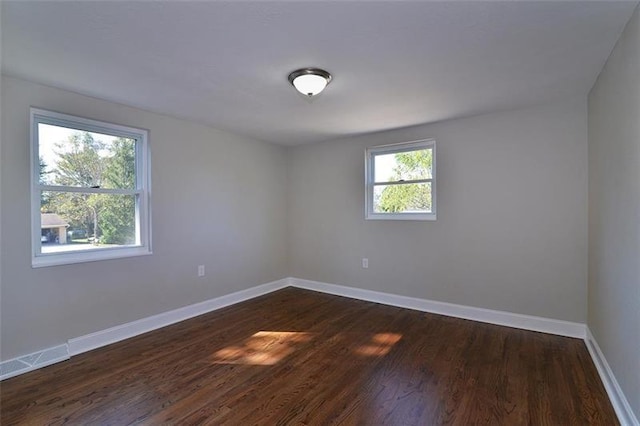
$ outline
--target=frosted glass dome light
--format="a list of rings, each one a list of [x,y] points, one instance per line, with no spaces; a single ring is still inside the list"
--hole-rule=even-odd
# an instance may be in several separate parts
[[[288,78],[289,82],[301,93],[306,96],[311,97],[318,95],[328,85],[332,78],[331,74],[326,71],[316,68],[304,68],[291,72]]]

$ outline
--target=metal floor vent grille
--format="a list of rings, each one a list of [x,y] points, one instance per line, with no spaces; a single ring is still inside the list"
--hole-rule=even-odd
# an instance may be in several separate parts
[[[6,376],[12,375],[12,373],[15,373],[30,367],[31,365],[17,359],[13,359],[15,360],[11,360],[4,362],[0,363],[0,377],[4,378]]]
[[[35,369],[44,367],[70,358],[68,348],[66,344],[55,347],[49,348],[45,350],[6,361],[0,363],[0,380],[4,380]]]

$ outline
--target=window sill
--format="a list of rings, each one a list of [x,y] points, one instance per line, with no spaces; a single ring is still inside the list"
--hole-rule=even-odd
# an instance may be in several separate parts
[[[436,221],[436,214],[414,213],[389,214],[370,213],[366,215],[366,220],[389,220],[412,221]]]
[[[151,255],[152,251],[146,247],[128,247],[124,248],[109,248],[92,250],[91,252],[77,252],[46,254],[37,255],[32,257],[32,268],[48,267],[53,266],[91,262],[105,260]]]

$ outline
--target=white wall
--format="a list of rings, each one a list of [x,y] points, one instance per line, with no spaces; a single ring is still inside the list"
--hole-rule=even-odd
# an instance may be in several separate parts
[[[2,77],[2,214],[1,305],[2,360],[65,343],[68,339],[288,276],[347,285],[397,294],[579,322],[586,320],[587,232],[587,189],[586,103],[584,97],[530,109],[498,113],[288,149],[250,140],[184,121],[8,77]],[[152,149],[153,256],[35,269],[30,267],[29,226],[29,105],[149,129]],[[434,222],[364,221],[364,150],[367,146],[418,139],[433,136],[438,142],[438,220]],[[207,276],[203,279],[195,277],[197,264],[206,264]],[[369,257],[370,269],[361,269],[361,257]]]
[[[587,114],[585,97],[547,106],[497,113],[293,148],[289,154],[290,214],[289,227],[290,273],[295,277],[447,302],[579,322],[586,321],[587,242]],[[435,137],[437,144],[438,221],[432,222],[390,221],[365,221],[364,216],[364,153],[365,147]],[[369,269],[361,269],[361,257],[369,258]]]
[[[282,278],[287,276],[286,231],[286,152],[284,148],[232,135],[180,120],[3,76],[2,80],[1,187],[2,210],[1,273],[1,359],[7,359],[64,343],[69,339],[131,321]],[[29,180],[29,106],[33,106],[110,122],[149,129],[152,154],[152,191],[153,255],[126,259],[34,269],[30,267]],[[203,279],[196,276],[197,264],[206,264],[207,275]]]
[[[637,8],[590,93],[588,106],[589,146],[589,274],[588,297],[588,325],[600,347],[637,417],[640,418],[640,28],[639,10]]]

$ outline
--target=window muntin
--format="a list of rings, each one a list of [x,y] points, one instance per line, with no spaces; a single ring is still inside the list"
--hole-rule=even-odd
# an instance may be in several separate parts
[[[436,220],[435,175],[435,140],[423,140],[412,142],[374,147],[366,149],[366,219],[427,220]]]
[[[32,167],[32,265],[35,267],[150,254],[149,179],[148,133],[144,130],[112,124],[31,108]]]

